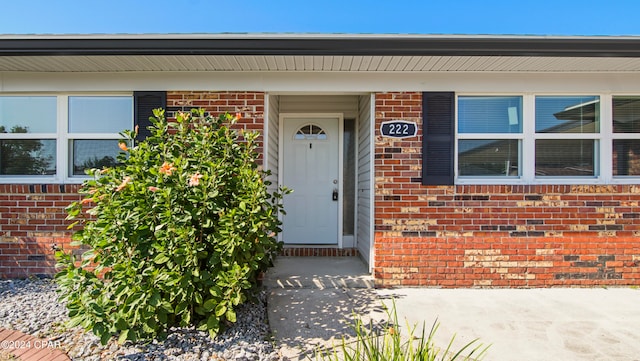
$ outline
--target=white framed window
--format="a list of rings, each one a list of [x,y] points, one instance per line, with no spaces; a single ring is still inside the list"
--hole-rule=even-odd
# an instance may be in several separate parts
[[[600,98],[596,96],[535,96],[535,162],[535,177],[539,179],[551,177],[571,177],[594,178],[599,176],[599,145],[601,132],[600,127]]]
[[[68,130],[67,134],[69,150],[68,177],[84,176],[86,169],[117,166],[117,157],[120,152],[117,141],[122,137],[118,134],[126,129],[133,129],[133,99],[129,96],[68,96]]]
[[[513,95],[456,95],[456,157],[455,161],[456,183],[507,184],[563,184],[640,183],[640,95],[582,94],[517,94]]]
[[[294,140],[326,140],[327,136],[326,132],[319,126],[312,124],[307,124],[300,127],[294,136]]]
[[[472,179],[489,177],[498,179],[509,178],[519,178],[522,174],[522,143],[523,137],[522,116],[523,100],[521,96],[458,96],[457,133],[457,162],[458,176]]]
[[[0,95],[0,183],[36,182],[80,182],[87,177],[85,169],[116,165],[116,157],[121,151],[118,145],[122,130],[133,129],[133,98],[131,94],[56,94],[52,95]]]
[[[56,174],[57,170],[57,100],[55,96],[0,96],[0,176],[4,179],[17,179],[27,177],[34,178],[50,178]]]

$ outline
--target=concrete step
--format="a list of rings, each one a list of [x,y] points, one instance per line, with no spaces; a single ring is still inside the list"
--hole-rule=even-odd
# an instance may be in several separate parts
[[[359,289],[363,288],[370,289],[374,288],[374,281],[365,264],[357,257],[285,257],[281,256],[276,259],[274,266],[267,271],[263,283],[268,289],[324,289],[347,288]]]

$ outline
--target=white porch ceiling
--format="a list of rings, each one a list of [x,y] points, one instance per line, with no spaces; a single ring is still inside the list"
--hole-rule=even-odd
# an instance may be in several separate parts
[[[640,72],[640,58],[630,57],[552,57],[522,56],[356,56],[337,55],[317,56],[267,55],[94,55],[53,55],[49,56],[0,56],[0,72],[86,72],[97,73],[120,72],[306,72],[506,72],[562,72],[611,73]]]

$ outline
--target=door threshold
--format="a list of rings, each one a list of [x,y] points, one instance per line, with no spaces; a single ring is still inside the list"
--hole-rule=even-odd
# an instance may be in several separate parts
[[[358,248],[339,248],[335,246],[323,246],[311,245],[307,246],[301,245],[285,245],[278,255],[283,256],[308,257],[354,257],[359,256]]]

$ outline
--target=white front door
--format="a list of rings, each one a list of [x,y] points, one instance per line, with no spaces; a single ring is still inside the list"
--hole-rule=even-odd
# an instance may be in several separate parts
[[[286,214],[283,218],[282,237],[285,244],[324,244],[339,245],[339,217],[341,200],[340,189],[341,182],[340,171],[340,131],[341,117],[337,116],[290,116],[283,115],[282,134],[283,147],[281,156],[283,160],[282,169],[282,184],[294,191],[285,196],[283,202]]]

